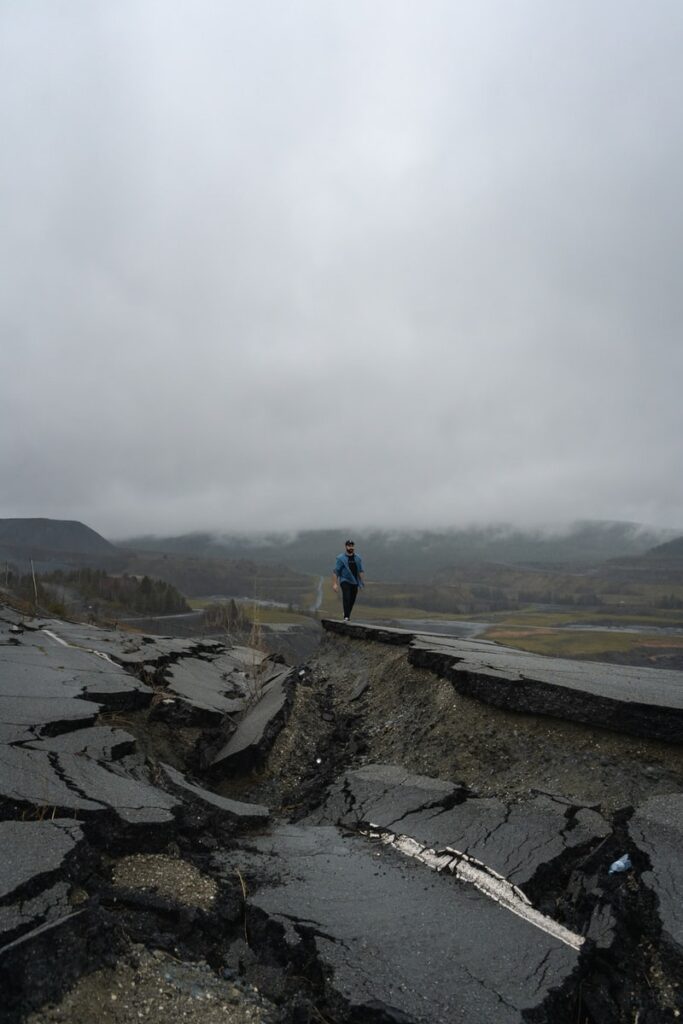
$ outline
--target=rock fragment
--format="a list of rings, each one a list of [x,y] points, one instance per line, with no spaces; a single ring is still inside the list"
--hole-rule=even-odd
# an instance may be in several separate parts
[[[221,660],[211,661],[195,658],[185,658],[169,668],[166,673],[168,692],[182,701],[187,707],[196,712],[192,719],[197,723],[218,724],[226,714],[235,714],[245,709],[247,697],[247,687],[244,673],[232,667],[227,672]]]
[[[286,718],[290,703],[293,681],[293,670],[287,667],[283,668],[277,667],[270,673],[264,676],[257,692],[257,700],[247,711],[238,724],[235,732],[211,759],[211,768],[232,771],[254,766],[265,755]]]
[[[295,949],[307,941],[314,947],[328,987],[348,1006],[350,1014],[385,1014],[381,1019],[426,1021],[441,1024],[455,1020],[494,1021],[498,1024],[521,1024],[529,1012],[540,1007],[551,991],[564,984],[578,964],[578,951],[487,899],[473,888],[434,873],[384,847],[374,847],[364,839],[340,835],[334,827],[283,826],[253,843],[262,856],[260,870],[272,876],[270,884],[252,896],[250,902],[281,925],[283,940]]]

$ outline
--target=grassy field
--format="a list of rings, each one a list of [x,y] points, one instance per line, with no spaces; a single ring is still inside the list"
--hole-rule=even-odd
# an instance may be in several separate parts
[[[353,616],[358,620],[377,621],[385,621],[393,619],[417,619],[422,618],[452,620],[459,617],[447,612],[432,612],[411,604],[385,606],[380,604],[376,605],[368,603],[369,594],[361,589],[354,611]],[[333,592],[331,580],[326,578],[323,587],[323,599],[319,614],[319,618],[340,618],[342,614],[341,594]],[[408,602],[411,593],[407,591],[404,595]],[[371,593],[371,584],[366,589]]]
[[[281,608],[276,606],[256,605],[250,601],[236,601],[237,605],[243,610],[251,621],[257,621],[263,624],[274,624],[303,623],[311,621],[311,617],[293,609]],[[201,611],[217,603],[216,597],[199,597],[187,599],[193,610]]]
[[[453,620],[458,618],[467,619],[468,616],[455,616],[449,613],[434,612],[411,606],[386,607],[369,605],[364,601],[362,591],[353,613],[356,619],[385,621],[393,619],[416,619]],[[273,607],[258,605],[258,616],[261,622],[296,622],[310,620],[311,615],[306,615],[294,609],[290,611],[286,608]],[[339,618],[342,614],[341,597],[332,591],[331,582],[325,581],[322,605],[318,613],[318,618]],[[188,602],[194,610],[202,610],[216,602],[215,597],[188,598]],[[254,606],[252,601],[238,602],[237,604],[245,608],[251,617]],[[482,619],[489,620],[492,616],[486,615]]]
[[[651,655],[654,661],[659,651],[680,649],[683,653],[683,637],[666,636],[638,633],[567,630],[533,627],[493,626],[483,634],[483,638],[493,640],[503,645],[539,654],[567,657],[601,657],[616,653],[625,654],[638,652]]]
[[[664,627],[679,626],[683,629],[683,612],[676,610],[660,610],[636,613],[626,608],[621,612],[614,610],[606,611],[600,608],[544,611],[533,608],[516,610],[457,613],[435,611],[410,604],[382,606],[368,603],[362,590],[356,606],[357,613],[363,612],[364,617],[383,620],[393,618],[425,618],[437,620],[464,621],[477,620],[501,625],[540,626],[559,626],[584,623],[593,625],[658,626]],[[325,581],[319,617],[335,617],[341,613],[341,597],[333,592],[331,582]],[[286,621],[286,616],[303,617],[301,612],[259,605],[260,610],[276,615],[276,621]],[[216,602],[216,597],[190,597],[187,602],[195,610],[201,610]],[[253,603],[249,601],[236,602],[247,607],[253,607]]]
[[[361,591],[354,612],[354,620],[386,622],[399,619],[427,619],[441,621],[475,620],[490,624],[481,637],[509,646],[535,653],[569,657],[594,657],[632,654],[641,658],[651,651],[654,659],[658,651],[683,649],[683,637],[657,635],[656,627],[683,626],[683,613],[679,610],[655,609],[635,610],[627,603],[606,610],[599,607],[541,611],[535,608],[522,608],[518,610],[461,614],[434,611],[408,604],[394,605],[369,604],[368,599],[377,600],[369,586],[365,594]],[[295,609],[255,605],[251,602],[240,602],[250,619],[265,624],[310,622],[311,617]],[[333,592],[330,578],[325,578],[322,603],[318,618],[340,618],[342,613],[340,595]],[[607,630],[562,628],[570,624],[619,627],[650,626],[654,632],[621,632],[614,628]],[[191,598],[190,603],[194,609],[202,609],[216,601],[209,598]],[[399,595],[397,587],[391,595],[394,601]],[[400,588],[410,600],[409,589]]]
[[[578,609],[571,611],[544,611],[533,609],[514,611],[484,613],[481,617],[483,620],[502,625],[539,626],[561,626],[571,624],[610,625],[664,627],[683,627],[683,614],[679,611],[658,610],[650,612],[634,613],[627,611],[620,613],[616,611],[605,611],[598,609]]]

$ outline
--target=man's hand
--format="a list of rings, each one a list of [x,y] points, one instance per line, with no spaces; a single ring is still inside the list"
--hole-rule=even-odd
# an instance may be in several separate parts
[[[334,581],[332,587],[334,592],[338,591],[338,585],[336,581]]]

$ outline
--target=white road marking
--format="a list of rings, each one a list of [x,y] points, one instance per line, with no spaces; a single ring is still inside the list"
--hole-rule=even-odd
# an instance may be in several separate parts
[[[70,643],[52,631],[47,629],[40,630],[59,643],[66,647],[84,651],[92,654],[103,659],[115,667],[120,668],[120,666],[111,658],[109,654],[75,644]]]
[[[371,823],[368,828],[360,831],[365,835],[379,840],[383,843],[420,862],[437,872],[448,871],[460,880],[470,883],[485,895],[513,913],[574,949],[579,950],[586,940],[535,909],[522,891],[488,866],[460,851],[447,847],[438,852],[408,836],[391,833]]]

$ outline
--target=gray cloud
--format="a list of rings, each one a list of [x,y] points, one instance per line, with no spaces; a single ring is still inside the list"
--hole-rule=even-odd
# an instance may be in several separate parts
[[[289,529],[339,523],[434,526],[482,519],[544,521],[584,517],[630,519],[683,527],[681,300],[683,12],[677,0],[649,5],[613,0],[557,5],[534,2],[264,2],[32,0],[0,7],[0,224],[0,480],[0,516],[43,515],[83,519],[109,536],[200,527]]]

